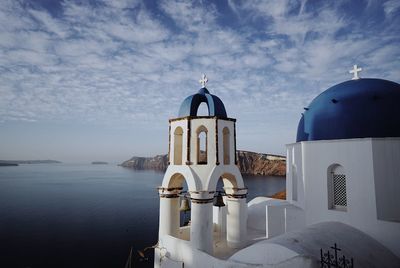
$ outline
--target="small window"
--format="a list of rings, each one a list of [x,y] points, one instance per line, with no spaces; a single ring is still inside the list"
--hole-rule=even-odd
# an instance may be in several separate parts
[[[333,192],[334,190],[333,203],[334,207],[347,207],[346,187],[346,176],[343,174],[333,174]]]
[[[329,208],[332,209],[347,211],[347,196],[346,177],[343,166],[337,165],[333,165],[328,171],[328,189],[329,199],[328,197],[329,204]]]

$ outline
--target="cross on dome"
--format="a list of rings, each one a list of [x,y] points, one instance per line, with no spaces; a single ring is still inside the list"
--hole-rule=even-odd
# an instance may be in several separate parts
[[[353,65],[353,69],[348,72],[351,73],[354,75],[352,79],[352,80],[356,80],[360,79],[359,75],[357,74],[362,71],[362,68],[360,68],[356,65]]]
[[[199,83],[203,86],[201,87],[205,88],[208,81],[208,79],[206,75],[204,73],[202,76],[202,79],[199,80]]]

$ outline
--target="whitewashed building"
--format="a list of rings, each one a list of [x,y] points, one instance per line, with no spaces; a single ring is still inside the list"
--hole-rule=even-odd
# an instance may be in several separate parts
[[[236,138],[235,119],[228,118],[222,101],[205,88],[206,77],[202,79],[203,87],[199,92],[185,99],[181,106],[178,118],[170,120],[170,163],[159,190],[160,206],[159,244],[155,251],[155,267],[320,267],[321,252],[338,250],[338,255],[353,259],[354,267],[400,267],[400,84],[380,79],[360,79],[357,74],[360,69],[354,66],[355,79],[333,86],[316,97],[305,110],[299,123],[296,143],[287,145],[287,201],[258,196],[246,204],[246,188],[236,164]],[[187,226],[180,226],[179,215],[179,204],[182,197],[182,182],[186,181],[191,202],[191,223]],[[223,180],[225,193],[225,207],[212,207],[219,178]],[[202,101],[208,105],[209,116],[197,116],[197,110]]]

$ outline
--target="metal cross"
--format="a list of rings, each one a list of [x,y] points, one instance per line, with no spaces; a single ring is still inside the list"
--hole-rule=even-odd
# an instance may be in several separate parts
[[[202,76],[202,79],[199,80],[199,83],[203,86],[201,87],[205,88],[208,81],[208,79],[206,75],[204,73]]]
[[[357,74],[362,71],[362,68],[358,68],[358,66],[357,65],[353,65],[353,69],[348,72],[351,73],[354,75],[352,79],[352,80],[356,80],[360,79],[359,75]]]

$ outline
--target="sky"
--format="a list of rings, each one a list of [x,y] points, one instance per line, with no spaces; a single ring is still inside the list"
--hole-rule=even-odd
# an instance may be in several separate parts
[[[53,159],[65,162],[89,162],[98,160],[120,162],[134,156],[149,156],[166,153],[168,149],[168,119],[176,117],[182,101],[201,87],[198,81],[203,73],[207,74],[209,91],[223,100],[229,117],[237,119],[237,149],[268,153],[285,154],[285,144],[295,142],[297,125],[304,107],[321,92],[338,83],[351,79],[350,70],[355,63],[362,67],[361,77],[375,77],[400,82],[400,0],[380,1],[313,1],[309,0],[249,1],[222,0],[216,1],[173,1],[131,0],[111,1],[1,0],[0,9],[0,159]]]

